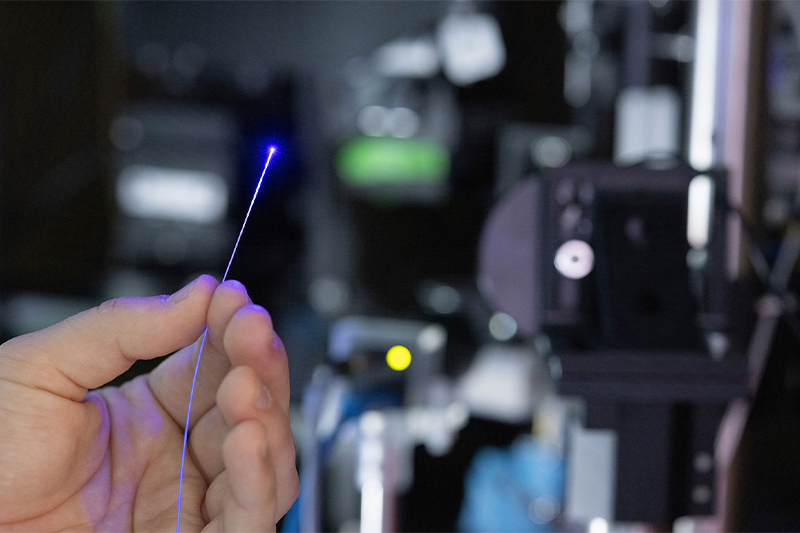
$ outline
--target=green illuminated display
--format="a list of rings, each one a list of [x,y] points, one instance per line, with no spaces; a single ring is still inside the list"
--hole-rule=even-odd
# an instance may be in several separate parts
[[[411,185],[438,184],[447,178],[450,168],[450,153],[444,146],[428,140],[416,139],[376,138],[360,137],[345,144],[339,151],[336,164],[339,177],[347,184],[358,187],[372,187],[384,185]]]

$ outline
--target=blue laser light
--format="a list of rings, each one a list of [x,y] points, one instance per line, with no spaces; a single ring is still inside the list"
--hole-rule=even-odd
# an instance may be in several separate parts
[[[208,327],[206,327],[201,341],[196,364],[193,376],[184,430],[180,467],[180,471],[176,533],[180,533],[180,525],[182,501],[182,494],[186,452],[188,437],[190,417],[197,376],[203,350],[208,333]],[[222,281],[226,281],[232,262],[237,250],[255,201],[261,187],[263,179],[270,164],[272,157],[276,151],[275,147],[270,147],[268,156],[238,235],[231,255],[228,262]]]

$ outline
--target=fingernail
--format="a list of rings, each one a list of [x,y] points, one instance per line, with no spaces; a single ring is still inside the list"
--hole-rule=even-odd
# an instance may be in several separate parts
[[[247,301],[251,304],[253,303],[252,299],[251,299],[245,286],[240,282],[236,280],[228,280],[228,284],[245,295]]]
[[[271,396],[267,389],[263,386],[261,386],[260,391],[255,401],[256,407],[262,410],[266,410],[269,406],[271,402]]]
[[[184,287],[167,298],[167,304],[175,304],[180,302],[188,298],[197,283],[197,279],[184,286]]]

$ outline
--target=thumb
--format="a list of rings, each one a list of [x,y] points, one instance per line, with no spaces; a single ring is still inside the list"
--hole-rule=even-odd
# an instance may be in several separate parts
[[[100,387],[125,371],[138,359],[150,359],[168,354],[194,342],[205,329],[207,311],[217,282],[212,277],[203,275],[171,296],[158,296],[146,298],[117,298],[71,317],[60,323],[37,332],[15,338],[0,346],[0,378],[48,391],[76,401],[82,401],[88,389]]]

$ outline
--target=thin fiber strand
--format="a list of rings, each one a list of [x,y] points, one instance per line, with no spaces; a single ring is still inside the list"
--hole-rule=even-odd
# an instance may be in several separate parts
[[[206,325],[200,344],[193,376],[184,429],[180,467],[180,471],[176,533],[180,533],[180,525],[182,501],[182,495],[185,461],[192,405],[196,382],[202,354],[208,333],[208,328]],[[237,251],[240,241],[262,183],[264,177],[276,148],[270,148],[269,154],[250,203],[223,276],[222,282],[225,282],[229,273],[233,259]]]

